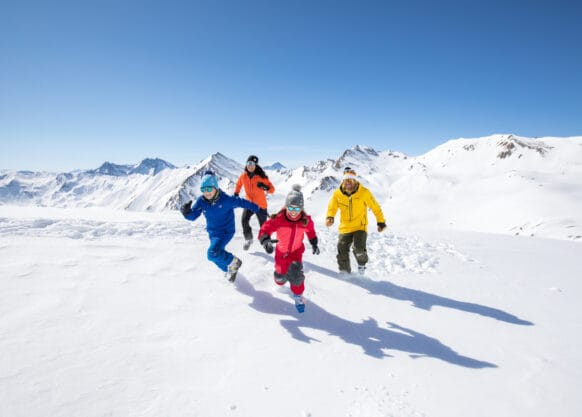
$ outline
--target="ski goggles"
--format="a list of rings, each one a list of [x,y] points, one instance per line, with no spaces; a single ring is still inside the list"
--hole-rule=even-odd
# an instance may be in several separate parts
[[[287,210],[291,211],[292,212],[297,212],[301,211],[301,207],[287,206]]]
[[[215,189],[213,188],[215,187],[209,186],[205,186],[207,187],[201,187],[201,192],[206,193],[210,192]]]
[[[257,164],[253,161],[247,161],[246,164],[248,166],[254,166]]]

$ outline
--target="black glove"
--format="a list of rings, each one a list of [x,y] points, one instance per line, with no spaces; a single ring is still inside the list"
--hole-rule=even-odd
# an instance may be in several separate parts
[[[312,247],[312,253],[316,255],[318,255],[320,254],[320,250],[318,247],[318,239],[317,237],[313,237],[315,238],[309,240],[310,243]]]
[[[269,191],[270,187],[262,182],[258,182],[257,185],[260,188],[265,191]]]
[[[235,198],[236,197],[239,197],[239,193],[234,193]]]
[[[266,216],[264,217],[269,217],[267,210],[264,208],[260,208],[258,212],[257,213]]]
[[[191,206],[192,208],[192,200],[189,201],[181,206],[180,210],[183,215],[185,216],[189,215],[192,211]]]
[[[382,232],[387,226],[386,227],[386,223],[382,222],[378,222],[377,224],[377,228],[378,232]]]
[[[260,238],[260,242],[263,247],[264,247],[265,251],[269,254],[273,253],[274,249],[272,241],[269,235],[264,235]]]

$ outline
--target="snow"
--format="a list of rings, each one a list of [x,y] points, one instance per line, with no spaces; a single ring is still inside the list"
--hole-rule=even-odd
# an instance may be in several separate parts
[[[221,187],[230,193],[243,165],[218,152],[191,167],[157,169],[150,163],[124,167],[152,166],[146,173],[103,175],[90,170],[59,174],[0,171],[0,417],[91,416],[376,417],[511,417],[582,416],[582,401],[577,391],[582,382],[582,317],[578,306],[582,290],[582,137],[529,139],[510,135],[495,135],[485,138],[452,140],[419,157],[358,146],[316,165],[268,172],[277,192],[269,197],[269,212],[278,211],[293,183],[303,186],[306,209],[314,218],[322,252],[316,257],[308,248],[304,257],[307,305],[304,315],[296,312],[288,287],[280,288],[273,283],[273,260],[256,241],[247,253],[242,250],[243,241],[237,209],[237,233],[228,248],[244,261],[234,285],[206,257],[208,241],[203,218],[188,223],[174,208],[196,195],[201,173],[210,168],[218,173]],[[346,165],[352,166],[383,208],[389,229],[377,234],[372,213],[368,239],[370,261],[365,276],[339,276],[336,263],[337,229],[324,227],[327,202]],[[254,216],[251,223],[255,232],[259,229]]]
[[[579,416],[582,412],[582,402],[576,392],[582,382],[580,298],[582,269],[582,245],[576,241],[445,230],[399,227],[382,234],[370,230],[368,247],[371,259],[366,276],[340,277],[336,272],[335,256],[336,230],[324,228],[322,216],[316,217],[316,228],[321,241],[321,255],[305,254],[307,307],[302,316],[295,311],[288,288],[277,288],[272,279],[273,261],[256,243],[245,253],[240,228],[228,248],[244,260],[237,282],[229,284],[217,268],[206,260],[207,239],[203,219],[190,224],[176,212],[145,213],[92,208],[49,208],[2,205],[0,215],[0,415],[13,417],[68,416],[267,416],[295,417],[476,416]]]
[[[349,165],[356,170],[363,184],[370,188],[389,216],[388,223],[391,227],[415,227],[421,229],[455,230],[530,236],[582,241],[582,137],[533,139],[509,135],[493,135],[482,138],[451,140],[423,155],[413,158],[394,151],[377,151],[364,146],[357,146],[344,152],[341,156],[291,170],[283,169],[268,172],[277,190],[272,199],[273,207],[278,207],[294,183],[301,184],[312,214],[323,215],[330,191],[339,185],[344,167]],[[187,201],[196,197],[202,173],[209,169],[217,173],[221,188],[231,193],[243,168],[242,164],[217,152],[193,166],[177,168],[165,161],[149,159],[135,165],[115,165],[116,175],[106,175],[93,170],[68,173],[0,172],[0,204],[12,204],[64,208],[97,208],[154,212],[174,210]],[[167,167],[155,174],[155,167]],[[140,174],[146,167],[149,174]]]

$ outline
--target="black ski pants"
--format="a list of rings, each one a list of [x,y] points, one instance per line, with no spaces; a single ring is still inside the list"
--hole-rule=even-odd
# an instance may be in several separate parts
[[[244,209],[242,214],[241,221],[242,226],[243,230],[243,233],[245,240],[253,240],[253,236],[252,229],[249,224],[251,216],[254,214],[256,214],[260,227],[267,219],[267,215],[264,213],[255,213],[248,209]]]

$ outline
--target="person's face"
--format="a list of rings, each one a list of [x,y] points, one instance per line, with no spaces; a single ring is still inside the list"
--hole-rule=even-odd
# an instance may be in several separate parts
[[[295,219],[300,216],[301,212],[301,208],[296,206],[290,206],[292,205],[288,206],[287,205],[286,212],[287,216],[292,219]]]
[[[215,195],[217,191],[214,187],[202,187],[201,190],[203,194],[206,199],[211,200]]]
[[[343,186],[346,191],[350,192],[354,190],[356,185],[356,181],[353,179],[345,179],[343,183]]]
[[[247,161],[246,166],[247,170],[250,172],[254,172],[256,166],[255,162],[251,161]]]

